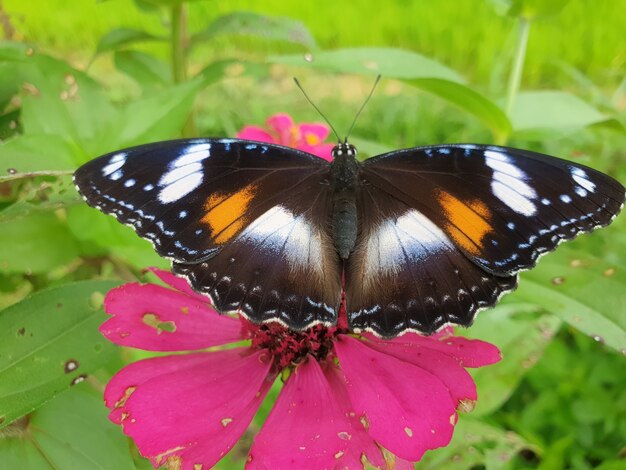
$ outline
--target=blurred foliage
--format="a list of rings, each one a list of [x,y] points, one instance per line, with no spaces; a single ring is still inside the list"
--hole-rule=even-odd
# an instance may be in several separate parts
[[[0,468],[88,468],[150,468],[121,432],[107,421],[99,397],[103,385],[117,369],[146,353],[112,347],[99,336],[102,293],[120,281],[143,279],[142,267],[166,264],[132,230],[84,205],[70,182],[72,170],[92,157],[126,146],[188,135],[232,135],[245,124],[260,123],[274,112],[289,112],[298,120],[320,120],[292,84],[295,73],[341,131],[347,127],[377,73],[385,78],[356,127],[353,141],[367,157],[394,148],[455,141],[492,142],[533,149],[593,166],[625,181],[626,44],[623,33],[624,1],[463,0],[454,2],[395,0],[374,7],[366,0],[338,4],[327,0],[310,3],[230,1],[120,0],[81,2],[0,0],[0,29],[6,40],[0,43],[0,309],[0,421]],[[461,417],[451,446],[428,453],[417,468],[556,469],[624,468],[626,424],[626,221],[620,216],[610,228],[567,244],[521,277],[520,288],[495,309],[482,313],[468,334],[497,344],[505,356],[501,363],[474,373],[481,399],[471,415]],[[281,387],[278,380],[244,439],[220,465],[224,468],[241,468],[252,436],[259,429]]]

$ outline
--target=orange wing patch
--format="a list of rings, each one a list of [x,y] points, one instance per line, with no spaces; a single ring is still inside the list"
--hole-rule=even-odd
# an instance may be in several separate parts
[[[223,244],[229,241],[243,229],[246,223],[245,214],[251,201],[253,200],[257,189],[255,185],[249,185],[234,193],[228,194],[214,194],[209,197],[205,203],[206,215],[202,218],[202,222],[208,225],[214,237],[214,241],[219,244]]]
[[[449,221],[446,225],[445,229],[458,245],[471,254],[478,255],[482,246],[482,240],[486,234],[494,230],[488,221],[491,215],[489,209],[479,200],[464,202],[445,192],[440,191],[438,195],[438,199]]]

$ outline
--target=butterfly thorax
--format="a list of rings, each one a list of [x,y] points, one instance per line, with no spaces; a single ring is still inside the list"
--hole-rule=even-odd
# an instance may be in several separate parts
[[[359,164],[356,159],[357,152],[355,147],[345,141],[334,147],[332,153],[333,161],[330,167],[331,179],[331,186],[333,193],[332,228],[333,244],[342,259],[347,259],[355,246],[357,235],[357,220],[356,193],[358,182],[358,176]]]

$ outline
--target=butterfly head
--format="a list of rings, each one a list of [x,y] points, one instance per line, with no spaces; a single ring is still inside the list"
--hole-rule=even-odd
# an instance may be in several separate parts
[[[332,155],[333,159],[341,158],[345,159],[351,157],[355,159],[357,154],[356,147],[346,141],[340,142],[332,149]]]

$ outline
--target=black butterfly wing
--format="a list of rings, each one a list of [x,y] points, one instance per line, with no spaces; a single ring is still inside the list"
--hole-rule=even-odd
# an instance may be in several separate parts
[[[316,322],[334,322],[341,294],[341,270],[337,255],[326,233],[330,196],[328,182],[329,162],[304,152],[270,144],[226,139],[193,139],[148,144],[105,155],[89,162],[75,172],[74,181],[80,193],[89,204],[133,227],[139,235],[150,240],[160,255],[172,259],[174,271],[188,277],[195,289],[209,294],[217,308],[224,312],[240,310],[255,321],[280,320],[290,327],[300,329]]]
[[[364,184],[357,194],[359,229],[357,247],[346,262],[345,275],[346,304],[350,329],[371,331],[382,337],[394,337],[408,330],[429,334],[448,324],[470,325],[477,311],[481,308],[493,305],[504,292],[516,286],[517,276],[494,276],[477,267],[459,250],[445,233],[421,212],[373,185]]]
[[[451,145],[410,149],[389,153],[367,161],[361,167],[362,188],[358,200],[360,233],[356,249],[346,266],[346,299],[350,324],[353,328],[371,330],[382,336],[393,336],[408,329],[431,333],[447,323],[469,325],[480,308],[494,305],[501,294],[515,287],[516,273],[533,266],[540,255],[555,248],[558,243],[609,223],[619,211],[624,201],[624,188],[615,180],[590,168],[532,152],[494,146]]]
[[[202,262],[193,264],[174,261],[173,272],[187,276],[195,290],[209,294],[216,308],[222,312],[239,312],[256,323],[276,320],[292,329],[301,330],[318,323],[335,324],[341,299],[341,264],[329,234],[327,221],[332,207],[332,192],[321,175],[311,181],[298,192],[291,192],[288,197],[251,222],[242,232],[213,257]]]

